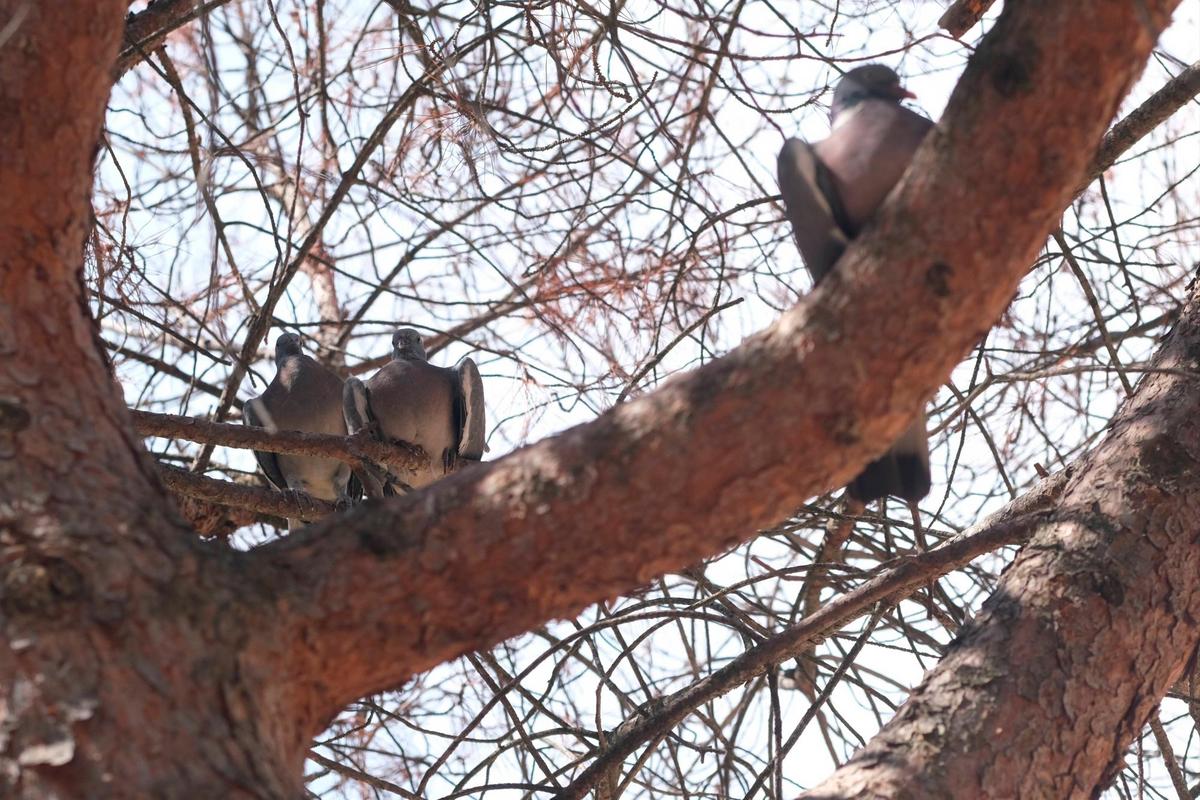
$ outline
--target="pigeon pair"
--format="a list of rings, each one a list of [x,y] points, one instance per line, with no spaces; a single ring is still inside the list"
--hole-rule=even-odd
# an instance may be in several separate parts
[[[403,476],[408,487],[421,487],[443,476],[460,459],[479,460],[486,449],[482,380],[474,362],[467,357],[454,369],[429,365],[420,335],[414,329],[397,329],[392,340],[394,358],[366,382],[353,378],[345,382],[330,369],[303,353],[299,335],[285,333],[276,339],[276,375],[262,395],[244,403],[244,423],[272,430],[289,430],[336,435],[354,434],[365,427],[383,441],[401,441],[421,447],[431,460],[417,471],[382,465]],[[362,496],[362,488],[346,463],[332,459],[256,451],[256,459],[265,476],[279,491],[298,490],[320,499],[343,505]],[[289,520],[289,530],[303,524],[297,520]]]
[[[863,229],[906,170],[917,148],[934,124],[930,120],[900,105],[902,100],[914,96],[902,87],[897,74],[886,66],[875,64],[856,68],[845,74],[835,89],[831,106],[832,133],[814,146],[796,138],[787,139],[778,158],[778,178],[787,213],[802,257],[816,285],[831,271],[851,240]],[[931,483],[925,416],[923,412],[882,457],[869,464],[846,489],[849,496],[864,503],[892,495],[915,503],[928,493]]]

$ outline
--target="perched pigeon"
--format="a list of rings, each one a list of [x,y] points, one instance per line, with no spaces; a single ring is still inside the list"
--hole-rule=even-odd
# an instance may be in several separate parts
[[[282,334],[276,340],[276,374],[263,395],[246,402],[242,409],[245,424],[273,430],[285,430],[346,436],[346,426],[342,408],[343,381],[334,372],[302,352],[300,336],[294,334]],[[347,464],[333,459],[254,451],[260,468],[271,483],[279,490],[299,490],[322,500],[343,504],[362,493],[360,485]],[[289,530],[303,525],[302,521],[289,519]]]
[[[847,245],[867,223],[905,171],[916,149],[933,125],[930,120],[900,105],[902,99],[914,96],[902,87],[897,74],[886,66],[875,64],[856,68],[845,74],[835,89],[831,109],[832,131],[829,137],[813,145],[792,137],[786,141],[778,159],[778,177],[781,191],[799,249],[816,284],[834,267]],[[924,412],[884,455],[870,464],[847,488],[849,495],[865,503],[891,494],[915,502],[929,493],[931,480]]]
[[[411,487],[423,486],[443,476],[460,459],[479,461],[486,450],[484,397],[481,378],[474,362],[466,357],[457,367],[447,368],[429,365],[420,334],[413,329],[401,328],[392,335],[393,359],[365,382],[352,378],[346,382],[344,396],[345,420],[352,433],[368,427],[385,441],[401,441],[421,447],[430,458],[429,466],[414,473],[408,470],[388,468],[396,475],[403,475]]]

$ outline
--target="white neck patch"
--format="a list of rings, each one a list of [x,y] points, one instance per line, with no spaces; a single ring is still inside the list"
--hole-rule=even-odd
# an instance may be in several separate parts
[[[861,110],[863,103],[861,102],[855,104],[848,109],[840,112],[834,120],[831,129],[836,130],[845,124]]]

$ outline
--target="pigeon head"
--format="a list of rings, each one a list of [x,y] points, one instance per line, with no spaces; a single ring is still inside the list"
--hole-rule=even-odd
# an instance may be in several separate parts
[[[890,68],[881,64],[871,64],[858,67],[846,73],[841,79],[835,89],[831,109],[831,117],[836,118],[838,114],[867,99],[880,99],[898,104],[902,99],[916,97],[901,85],[899,76]]]
[[[416,330],[409,328],[400,328],[393,333],[392,342],[394,359],[428,361],[421,335]]]
[[[275,344],[275,357],[277,363],[288,357],[302,354],[302,339],[300,335],[293,333],[285,333],[277,337]]]

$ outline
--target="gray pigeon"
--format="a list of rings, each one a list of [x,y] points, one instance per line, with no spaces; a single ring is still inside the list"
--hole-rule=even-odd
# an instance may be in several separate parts
[[[424,486],[443,476],[461,459],[479,461],[486,450],[484,397],[481,377],[474,362],[466,357],[457,367],[447,368],[429,365],[420,334],[413,329],[400,328],[392,336],[393,359],[365,382],[352,378],[345,383],[344,410],[346,422],[352,433],[367,427],[385,441],[401,441],[421,447],[430,458],[430,465],[415,472],[388,467],[393,474],[402,475],[411,487]]]
[[[886,66],[875,64],[855,68],[843,76],[834,92],[831,109],[832,131],[829,137],[813,145],[792,137],[786,141],[778,158],[778,181],[799,250],[816,284],[834,267],[847,245],[867,223],[905,171],[915,151],[933,125],[930,120],[900,105],[902,99],[914,96],[903,88],[896,73]],[[885,454],[867,466],[846,489],[851,497],[866,503],[892,494],[914,503],[928,493],[931,483],[925,416],[923,412]]]
[[[342,410],[343,381],[331,370],[302,352],[300,335],[284,334],[277,337],[275,357],[277,372],[262,396],[247,401],[242,408],[245,424],[273,430],[285,430],[346,436],[346,425]],[[255,451],[258,464],[269,481],[280,491],[299,490],[320,499],[343,505],[362,494],[360,485],[347,464],[334,459]],[[289,530],[301,526],[303,521],[289,519]]]

